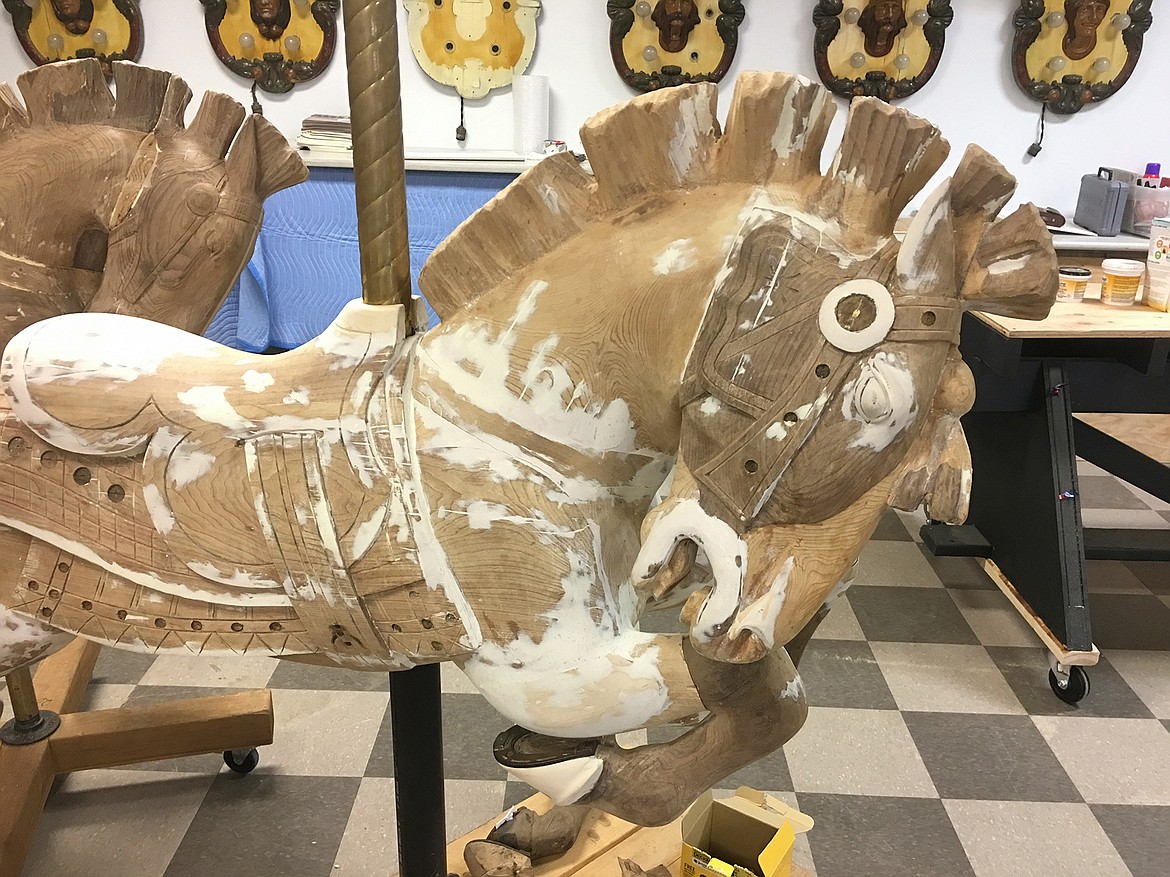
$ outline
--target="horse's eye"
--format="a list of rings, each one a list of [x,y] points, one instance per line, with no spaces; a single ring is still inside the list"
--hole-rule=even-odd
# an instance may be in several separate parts
[[[876,372],[872,372],[863,378],[857,390],[856,405],[858,410],[867,422],[872,423],[884,420],[892,414],[893,408],[888,387]]]

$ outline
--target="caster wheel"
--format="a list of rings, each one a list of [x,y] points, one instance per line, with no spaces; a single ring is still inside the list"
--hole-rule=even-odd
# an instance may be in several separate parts
[[[223,759],[228,768],[239,774],[248,774],[259,764],[259,754],[256,748],[246,750],[228,750],[223,752]]]
[[[1088,674],[1082,666],[1070,666],[1068,670],[1068,679],[1064,683],[1054,671],[1050,670],[1049,675],[1049,683],[1055,695],[1061,700],[1069,704],[1076,704],[1085,698],[1091,689]]]

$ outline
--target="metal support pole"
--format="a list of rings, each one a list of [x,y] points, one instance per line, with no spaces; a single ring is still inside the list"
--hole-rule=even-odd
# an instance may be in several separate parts
[[[7,675],[6,679],[10,700],[15,717],[0,728],[0,741],[8,745],[28,745],[45,739],[53,734],[60,725],[60,717],[54,712],[40,710],[37,699],[30,669],[26,666],[13,671]]]
[[[409,670],[390,673],[390,696],[400,877],[447,877],[440,668],[438,664],[429,664]]]

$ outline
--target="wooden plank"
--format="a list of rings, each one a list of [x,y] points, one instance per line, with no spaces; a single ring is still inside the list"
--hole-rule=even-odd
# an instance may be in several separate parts
[[[60,651],[41,662],[34,676],[34,683],[41,708],[60,713],[72,713],[80,708],[100,650],[99,644],[84,639],[78,638]]]
[[[1072,651],[1064,646],[1024,600],[995,563],[989,559],[982,559],[982,566],[987,574],[1006,596],[1026,622],[1030,625],[1042,642],[1062,665],[1093,666],[1098,663],[1100,655],[1099,650],[1094,646],[1091,651]]]
[[[51,750],[57,772],[102,768],[183,756],[270,744],[273,739],[273,716],[270,690],[263,690],[187,700],[142,707],[129,707],[63,715],[60,729],[51,739]]]
[[[1170,313],[1166,313],[1138,304],[1131,307],[1115,307],[1100,303],[1100,284],[1092,283],[1082,303],[1058,302],[1054,304],[1049,318],[1039,321],[1030,321],[976,312],[976,316],[1004,336],[1010,338],[1070,338],[1093,339],[1116,338],[1170,338]]]
[[[49,742],[43,742],[21,747],[0,745],[0,875],[19,875],[55,775]]]
[[[1149,457],[1160,462],[1170,463],[1170,414],[1125,414],[1103,413],[1076,413],[1076,418],[1126,444]]]

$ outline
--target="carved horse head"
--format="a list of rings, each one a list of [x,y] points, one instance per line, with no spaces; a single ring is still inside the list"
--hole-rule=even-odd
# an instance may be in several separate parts
[[[304,178],[304,166],[278,132],[259,116],[244,120],[244,108],[223,94],[207,93],[189,129],[182,120],[192,92],[177,76],[124,62],[114,64],[118,100],[114,100],[95,59],[41,66],[18,79],[26,107],[5,87],[0,90],[0,141],[11,160],[0,186],[0,259],[19,259],[20,271],[4,272],[4,285],[14,273],[17,288],[0,286],[0,302],[6,318],[0,333],[3,342],[25,325],[55,314],[91,309],[153,316],[191,331],[203,331],[248,258],[259,227],[263,198]]]

